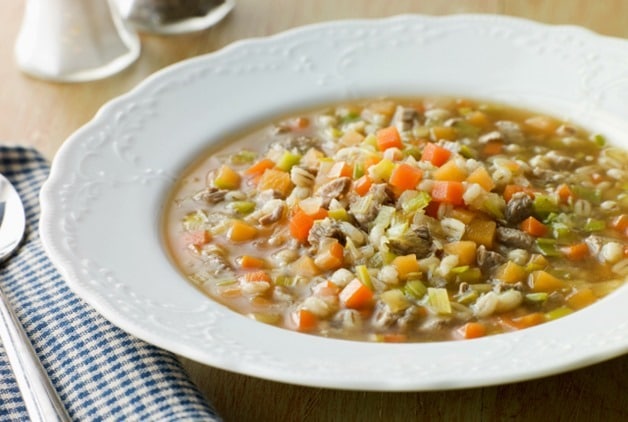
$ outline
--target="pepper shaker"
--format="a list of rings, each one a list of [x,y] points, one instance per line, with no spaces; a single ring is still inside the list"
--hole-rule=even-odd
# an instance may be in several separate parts
[[[122,16],[136,28],[140,31],[162,34],[178,34],[206,29],[223,19],[233,8],[236,0],[118,0],[118,4]]]
[[[26,73],[42,79],[64,82],[80,82],[104,78],[120,71],[135,61],[140,54],[140,41],[136,33],[129,28],[120,16],[112,0],[27,0],[24,16],[15,44],[15,58],[20,69]]]

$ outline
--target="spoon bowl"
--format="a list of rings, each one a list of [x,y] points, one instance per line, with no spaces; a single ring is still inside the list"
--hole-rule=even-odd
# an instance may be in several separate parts
[[[0,174],[0,262],[4,261],[17,247],[21,243],[25,228],[25,214],[22,202],[17,192],[11,183],[4,176]]]

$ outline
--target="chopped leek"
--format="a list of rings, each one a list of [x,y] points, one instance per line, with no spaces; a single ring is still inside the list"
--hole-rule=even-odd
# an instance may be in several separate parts
[[[301,155],[293,153],[289,151],[285,151],[279,159],[276,164],[277,168],[283,171],[289,171],[295,165],[299,163],[301,159]]]
[[[248,164],[252,163],[257,157],[257,153],[249,150],[242,150],[230,156],[230,162],[235,165],[239,165]]]
[[[460,282],[464,282],[472,284],[476,283],[481,280],[482,274],[480,268],[476,267],[469,267],[465,270],[457,273],[457,280]],[[457,266],[454,270],[457,268],[462,268]]]
[[[563,306],[555,309],[546,313],[545,314],[546,320],[551,321],[565,316],[570,314],[574,311],[573,310],[565,306]]]
[[[388,181],[396,165],[390,160],[385,158],[375,165],[369,168],[369,172],[372,178],[377,181]]]
[[[455,297],[458,303],[465,305],[467,305],[471,304],[475,302],[479,296],[478,292],[476,290],[470,289],[465,292],[459,294]]]
[[[237,212],[241,214],[248,214],[252,212],[255,208],[256,206],[255,202],[247,201],[235,201],[230,204],[230,207]]]
[[[400,312],[406,309],[410,306],[410,302],[406,298],[403,292],[399,289],[393,289],[383,292],[380,296],[381,300],[388,306],[391,312],[395,313]]]
[[[439,314],[448,315],[452,313],[451,306],[447,290],[444,288],[431,288],[431,287],[427,289],[428,298],[428,302],[430,306],[435,312]]]
[[[555,239],[543,238],[538,238],[536,241],[536,246],[540,253],[545,256],[559,256],[561,255],[560,251],[557,246]]]
[[[343,221],[349,221],[349,215],[346,209],[342,208],[339,208],[335,209],[329,210],[328,215],[331,219]]]
[[[544,292],[538,292],[536,293],[529,293],[525,295],[525,299],[528,301],[536,303],[542,302],[546,301],[548,297],[548,293]]]
[[[415,213],[423,209],[429,205],[431,198],[430,194],[426,192],[422,191],[418,191],[416,195],[406,200],[401,203],[402,210],[406,213]]]
[[[559,211],[559,208],[555,198],[548,195],[540,194],[536,194],[533,202],[533,206],[536,214],[544,219],[550,215],[551,213],[555,213]]]
[[[596,219],[592,218],[588,218],[585,223],[583,229],[588,232],[600,231],[605,229],[606,227],[606,222],[603,220]]]
[[[418,300],[422,298],[427,292],[427,288],[422,281],[415,279],[407,282],[404,288],[404,293],[414,299]]]

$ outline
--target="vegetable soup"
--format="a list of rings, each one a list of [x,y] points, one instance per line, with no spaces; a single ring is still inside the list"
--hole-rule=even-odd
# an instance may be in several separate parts
[[[321,336],[364,341],[411,342],[468,339],[522,329],[554,320],[590,305],[622,285],[628,273],[628,153],[605,143],[604,137],[553,117],[476,100],[444,98],[366,100],[284,118],[211,152],[187,171],[169,199],[164,220],[167,245],[177,266],[186,277],[214,300],[258,321]]]

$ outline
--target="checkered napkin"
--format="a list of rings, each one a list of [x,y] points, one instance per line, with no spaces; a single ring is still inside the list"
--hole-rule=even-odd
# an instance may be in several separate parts
[[[37,151],[28,148],[0,146],[0,171],[14,184],[24,203],[26,213],[27,229],[22,245],[10,259],[0,266],[0,284],[17,314],[52,381],[73,420],[169,421],[173,420],[216,421],[220,419],[187,377],[181,365],[172,354],[143,342],[112,325],[71,292],[44,252],[38,235],[39,191],[49,172],[49,165]],[[4,347],[0,344],[0,420],[27,420],[27,413],[4,351]]]

